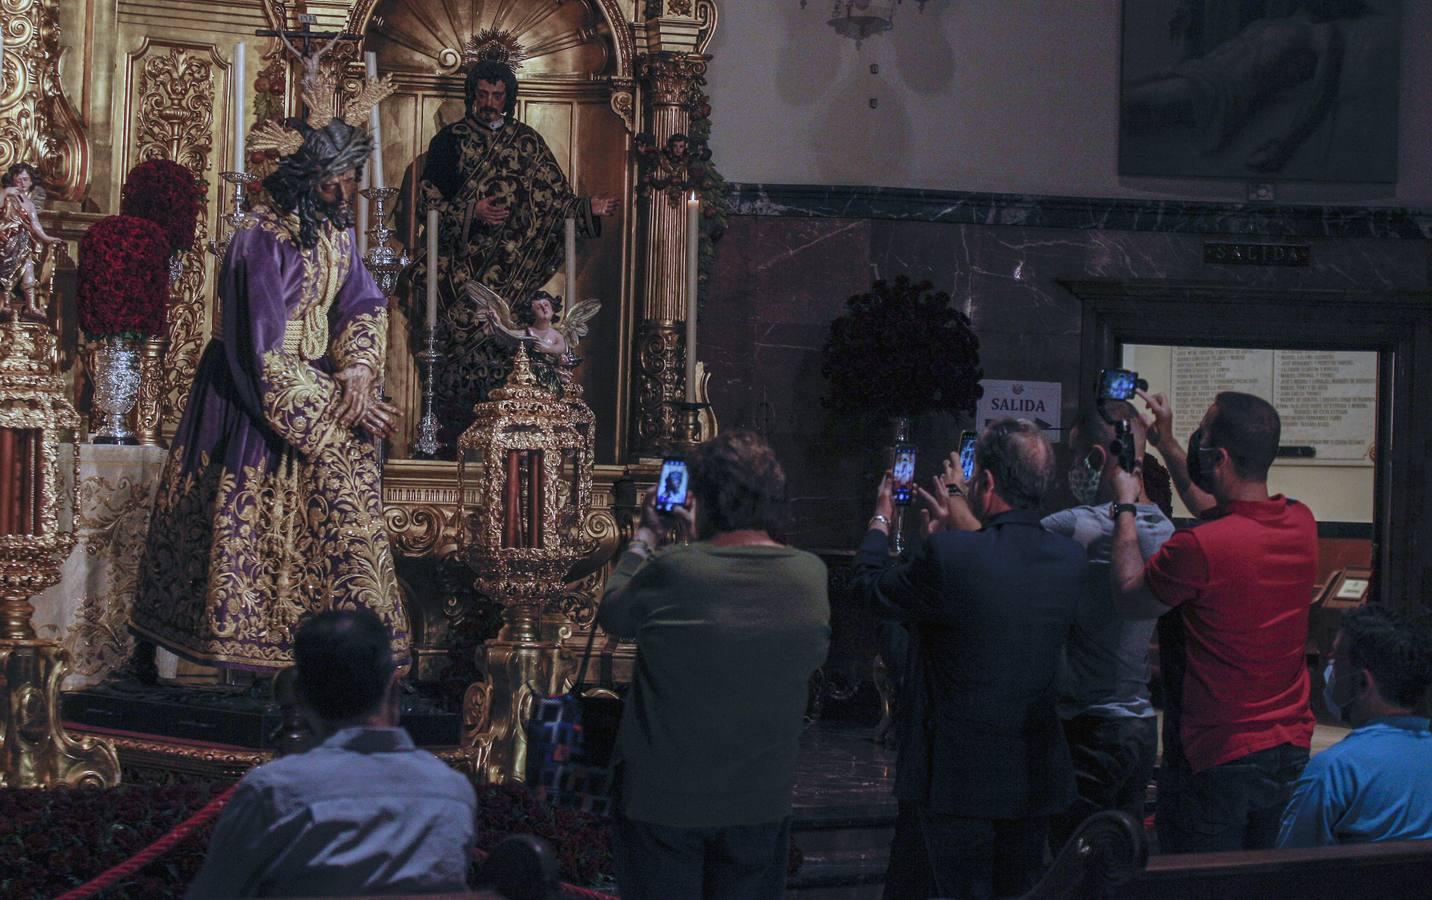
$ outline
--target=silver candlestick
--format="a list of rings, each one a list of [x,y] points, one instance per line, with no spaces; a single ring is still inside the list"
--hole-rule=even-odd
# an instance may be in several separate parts
[[[246,222],[248,218],[246,195],[247,186],[258,181],[258,176],[247,172],[223,171],[219,176],[226,182],[233,185],[233,209],[219,220],[219,233],[207,243],[208,251],[220,259],[224,257],[228,244],[232,237]]]
[[[370,247],[364,261],[378,286],[385,295],[394,294],[400,273],[411,263],[405,251],[391,247],[388,242],[396,232],[386,226],[385,204],[400,192],[395,188],[366,188],[359,193],[371,201],[374,208],[371,217],[372,224],[368,231]]]
[[[426,339],[426,349],[416,356],[425,366],[425,375],[423,391],[424,412],[419,422],[416,448],[420,453],[431,457],[436,455],[440,447],[438,436],[439,425],[433,410],[434,396],[434,383],[436,366],[442,355],[437,351],[435,328],[430,326],[427,330]]]

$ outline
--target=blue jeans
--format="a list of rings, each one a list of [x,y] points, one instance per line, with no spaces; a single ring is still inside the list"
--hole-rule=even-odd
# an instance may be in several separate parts
[[[1282,813],[1291,796],[1293,785],[1309,760],[1309,749],[1285,744],[1252,753],[1194,774],[1186,765],[1175,765],[1160,778],[1159,816],[1165,817],[1158,830],[1163,853],[1187,853],[1269,849],[1275,845]]]

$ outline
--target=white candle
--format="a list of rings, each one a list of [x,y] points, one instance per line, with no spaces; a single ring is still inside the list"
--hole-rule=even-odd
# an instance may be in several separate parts
[[[245,133],[246,115],[245,111],[246,71],[246,42],[239,42],[235,45],[233,70],[234,134],[232,170],[238,172],[246,172]]]
[[[372,176],[371,185],[377,189],[382,189],[385,185],[383,171],[383,156],[380,125],[379,107],[376,103],[370,112],[370,131],[373,141],[373,150],[371,162]],[[369,80],[377,81],[378,75],[376,52],[366,52],[365,57],[366,75]]]
[[[564,242],[566,285],[566,305],[569,310],[576,301],[576,279],[577,275],[576,254],[576,220],[572,217],[567,217],[564,224]]]
[[[438,211],[430,208],[427,218],[426,313],[426,324],[428,329],[435,329],[437,315],[438,243]]]
[[[687,206],[687,266],[686,277],[687,309],[686,334],[685,400],[689,403],[696,403],[696,384],[699,254],[699,233],[701,204],[696,193],[692,191]]]

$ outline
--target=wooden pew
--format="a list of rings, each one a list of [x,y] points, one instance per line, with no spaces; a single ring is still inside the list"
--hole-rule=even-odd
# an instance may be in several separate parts
[[[1260,900],[1285,897],[1300,900],[1337,900],[1352,897],[1386,898],[1432,897],[1432,841],[1345,845],[1330,848],[1149,856],[1146,838],[1140,825],[1124,813],[1104,812],[1090,818],[1073,837],[1043,879],[1023,900],[1118,898],[1124,900]]]

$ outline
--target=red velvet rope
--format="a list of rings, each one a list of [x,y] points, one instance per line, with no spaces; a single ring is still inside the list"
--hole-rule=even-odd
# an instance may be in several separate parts
[[[61,895],[57,900],[81,900],[96,895],[120,882],[165,854],[218,815],[231,798],[237,788],[237,783],[224,791],[195,813],[125,862],[118,864],[90,881]]]
[[[101,893],[139,871],[174,848],[197,830],[216,818],[231,798],[239,785],[235,784],[228,788],[188,818],[129,859],[111,868],[95,878],[59,896],[56,900],[83,900]],[[560,884],[562,896],[592,900],[621,900],[616,896],[587,889],[564,882]],[[485,859],[488,854],[475,848],[474,855],[480,860]]]

